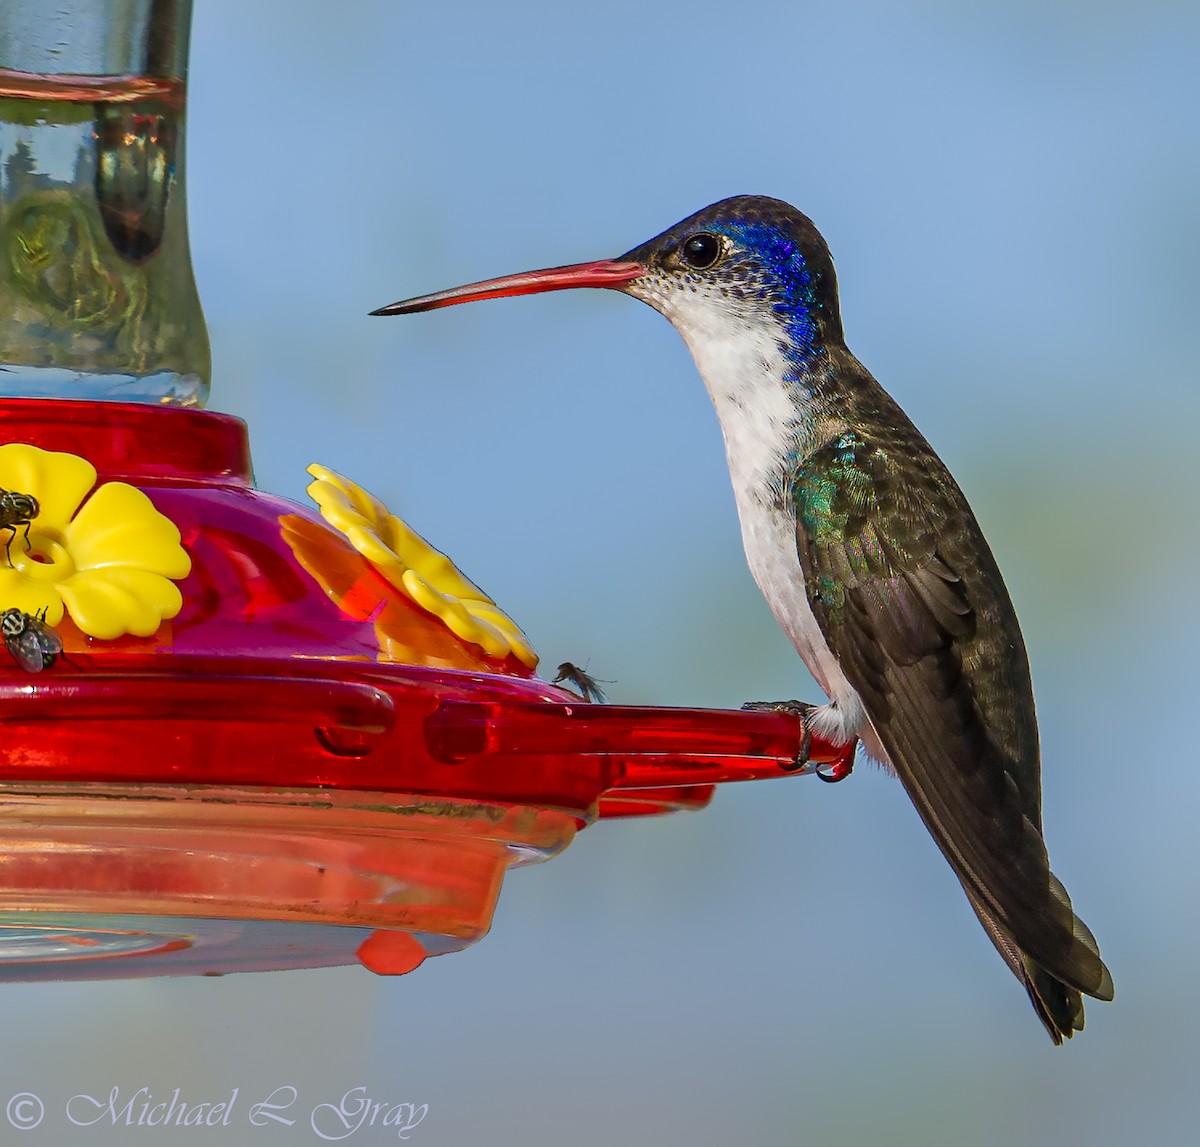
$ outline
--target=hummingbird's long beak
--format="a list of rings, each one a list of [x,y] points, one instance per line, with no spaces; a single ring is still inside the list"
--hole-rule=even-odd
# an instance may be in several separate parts
[[[646,269],[642,263],[611,260],[602,260],[567,266],[531,271],[470,284],[399,302],[371,311],[371,315],[391,315],[421,312],[470,301],[585,287],[604,287],[617,288],[643,275]]]

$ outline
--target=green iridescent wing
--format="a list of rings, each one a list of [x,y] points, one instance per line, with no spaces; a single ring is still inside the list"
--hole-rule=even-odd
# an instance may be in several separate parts
[[[897,408],[879,433],[846,431],[795,465],[793,483],[798,525],[798,548],[813,612],[845,675],[860,697],[893,766],[932,835],[959,877],[990,935],[1009,933],[1021,952],[1072,988],[1101,997],[1111,996],[1111,981],[1088,930],[1074,915],[1062,886],[1051,874],[1041,831],[1039,747],[1028,663],[1014,612],[996,564],[963,495],[939,459]],[[1002,955],[1035,994],[1015,955],[997,940]]]

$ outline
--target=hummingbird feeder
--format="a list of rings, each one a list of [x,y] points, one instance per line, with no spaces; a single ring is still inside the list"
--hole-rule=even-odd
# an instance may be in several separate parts
[[[536,656],[519,627],[451,563],[355,483],[320,465],[310,467],[315,510],[255,489],[244,423],[206,410],[209,352],[187,244],[183,161],[189,4],[184,0],[59,4],[52,22],[38,0],[6,0],[0,11],[0,543],[0,729],[0,980],[94,979],[359,964],[379,973],[407,973],[428,957],[462,949],[485,935],[507,870],[553,857],[593,822],[703,808],[719,783],[785,774],[800,751],[800,723],[785,713],[609,706],[538,678]],[[846,759],[846,751],[816,741],[803,772]]]

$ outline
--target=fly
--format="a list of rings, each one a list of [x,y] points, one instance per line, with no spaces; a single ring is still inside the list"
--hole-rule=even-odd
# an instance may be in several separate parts
[[[0,529],[6,529],[10,532],[6,545],[6,557],[11,567],[11,545],[17,534],[19,528],[23,526],[27,552],[29,548],[29,532],[32,521],[38,516],[40,509],[37,499],[30,494],[0,489]]]
[[[19,665],[29,672],[35,673],[52,666],[63,653],[63,644],[59,635],[45,620],[46,608],[33,616],[16,608],[8,608],[0,616],[0,632],[10,653]]]
[[[573,687],[583,700],[589,702],[606,703],[607,699],[600,685],[600,680],[593,677],[585,670],[567,661],[559,665],[557,674],[553,680],[555,684],[563,683]]]

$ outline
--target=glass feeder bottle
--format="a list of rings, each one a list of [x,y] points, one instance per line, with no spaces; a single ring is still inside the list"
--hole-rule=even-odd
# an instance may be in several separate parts
[[[42,0],[4,0],[0,7],[0,396],[113,400],[203,406],[209,389],[210,351],[188,247],[184,170],[185,91],[191,0],[76,0],[48,5]]]

